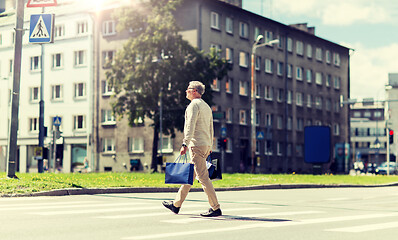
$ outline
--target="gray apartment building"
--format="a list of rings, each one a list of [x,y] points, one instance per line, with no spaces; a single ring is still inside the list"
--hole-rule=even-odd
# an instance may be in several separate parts
[[[225,79],[214,79],[211,89],[215,105],[211,106],[214,111],[225,113],[225,118],[215,120],[215,144],[213,148],[213,157],[221,158],[221,151],[217,145],[217,139],[221,137],[221,130],[226,131],[227,147],[224,156],[224,170],[228,172],[250,172],[252,163],[250,147],[251,137],[251,68],[250,57],[253,45],[258,35],[263,35],[266,42],[279,38],[279,45],[261,47],[256,51],[255,72],[257,81],[256,90],[256,131],[259,135],[256,146],[255,172],[272,173],[288,172],[305,173],[312,172],[313,166],[304,162],[304,127],[314,125],[329,126],[331,130],[331,146],[334,151],[336,144],[349,143],[349,106],[340,106],[340,98],[349,99],[349,49],[315,35],[315,29],[304,24],[286,25],[242,9],[242,1],[186,0],[176,12],[176,18],[182,29],[181,34],[193,45],[205,51],[215,48],[221,50],[221,55],[230,62],[232,69]],[[112,91],[108,86],[104,74],[106,70],[101,67],[97,73],[97,89],[99,93],[96,97],[97,129],[93,136],[97,145],[98,171],[127,171],[131,169],[130,160],[140,159],[140,169],[145,169],[151,164],[153,130],[138,122],[136,127],[128,127],[125,119],[120,122],[113,118],[110,106]],[[114,31],[116,22],[105,11],[98,21],[100,31],[98,50],[101,54],[99,61],[109,61],[128,36]],[[162,152],[165,161],[173,161],[180,149],[182,136],[178,133],[176,138],[163,136]],[[323,171],[327,170],[330,165],[323,165]]]

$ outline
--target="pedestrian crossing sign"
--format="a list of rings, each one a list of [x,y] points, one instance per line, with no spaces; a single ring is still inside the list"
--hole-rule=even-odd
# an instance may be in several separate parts
[[[30,18],[30,27],[29,42],[32,43],[53,43],[54,23],[54,14],[33,14]]]

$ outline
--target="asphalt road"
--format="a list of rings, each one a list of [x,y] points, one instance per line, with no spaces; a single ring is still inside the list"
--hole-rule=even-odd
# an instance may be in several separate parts
[[[209,219],[200,217],[199,213],[206,211],[208,207],[206,196],[203,192],[194,192],[190,193],[178,216],[161,206],[161,201],[174,198],[175,193],[141,193],[84,195],[53,197],[0,198],[0,240],[33,240],[94,239],[98,240],[119,239],[226,239],[257,239],[286,240],[300,239],[311,240],[327,239],[336,240],[398,239],[398,187],[383,187],[381,188],[336,188],[314,189],[266,190],[217,192],[224,215],[221,217]]]

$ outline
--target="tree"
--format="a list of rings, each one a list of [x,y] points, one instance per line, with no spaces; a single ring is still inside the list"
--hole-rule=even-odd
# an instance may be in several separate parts
[[[140,7],[119,9],[114,15],[118,20],[118,31],[129,31],[132,35],[117,54],[110,70],[106,74],[108,80],[115,90],[115,100],[112,105],[114,113],[119,118],[126,115],[130,126],[133,126],[137,119],[151,119],[151,125],[154,129],[152,155],[152,169],[156,172],[157,164],[157,155],[159,135],[159,100],[161,94],[163,105],[163,134],[175,136],[175,130],[182,131],[184,124],[184,112],[188,101],[185,97],[185,91],[189,82],[195,80],[203,82],[207,90],[203,97],[212,106],[212,97],[210,89],[210,83],[214,78],[222,79],[227,74],[228,64],[225,59],[221,59],[218,52],[213,49],[209,53],[205,53],[190,45],[187,41],[183,40],[173,14],[181,0],[151,0],[140,3]]]

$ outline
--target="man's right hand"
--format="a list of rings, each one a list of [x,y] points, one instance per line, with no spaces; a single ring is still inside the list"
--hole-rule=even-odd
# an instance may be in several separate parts
[[[187,147],[186,146],[182,146],[180,150],[180,155],[185,155],[187,150]]]

